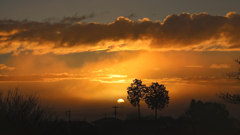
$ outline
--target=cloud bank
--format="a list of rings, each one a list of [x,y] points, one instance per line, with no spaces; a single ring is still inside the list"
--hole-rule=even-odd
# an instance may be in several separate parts
[[[219,69],[224,68],[230,68],[230,66],[226,64],[222,64],[216,65],[218,64],[214,64],[209,67],[211,68],[215,68]]]
[[[0,64],[0,70],[9,70],[12,71],[10,70],[15,70],[15,67],[9,67],[3,64]]]
[[[109,24],[103,24],[90,22],[88,23],[72,23],[80,20],[88,18],[84,16],[82,18],[72,17],[65,17],[61,21],[53,23],[49,22],[35,22],[24,20],[25,21],[9,20],[0,20],[0,53],[4,54],[13,52],[16,55],[21,52],[26,51],[33,51],[34,54],[44,54],[48,53],[63,54],[87,51],[107,50],[111,51],[130,50],[156,50],[160,51],[175,50],[213,51],[223,51],[240,50],[240,15],[234,12],[230,12],[225,16],[213,16],[206,13],[194,14],[183,13],[179,15],[174,15],[174,14],[167,16],[163,22],[154,22],[146,18],[143,19],[136,22],[129,20],[128,18],[120,17],[115,21]],[[89,15],[88,19],[93,16]]]

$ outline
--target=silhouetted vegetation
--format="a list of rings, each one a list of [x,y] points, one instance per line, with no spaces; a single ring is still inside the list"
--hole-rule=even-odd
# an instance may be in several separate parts
[[[140,104],[139,104],[141,100],[144,100],[148,107],[152,109],[153,111],[155,108],[155,119],[157,119],[157,110],[161,110],[168,106],[169,102],[168,91],[166,91],[166,89],[163,84],[159,85],[156,81],[156,83],[151,83],[153,84],[148,87],[145,86],[147,85],[143,85],[141,80],[136,79],[132,81],[134,82],[132,84],[131,82],[131,87],[128,87],[127,90],[128,90],[127,92],[128,94],[127,99],[130,101],[131,105],[135,107],[138,106],[138,115],[140,120]]]
[[[82,134],[80,135],[87,134],[96,134],[96,129],[90,124],[84,121],[71,121],[73,122],[60,121],[55,118],[55,120],[51,121],[51,118],[53,118],[55,113],[51,107],[41,105],[39,99],[36,94],[32,95],[20,95],[17,88],[15,91],[11,90],[6,91],[0,90],[0,134],[3,135],[44,135],[42,134],[49,135],[63,135],[70,134],[68,135]]]
[[[225,102],[233,104],[240,104],[240,95],[238,94],[234,94],[224,93],[220,93],[218,94],[217,95],[217,96],[225,101]]]
[[[231,78],[234,78],[240,80],[240,59],[235,59],[235,61],[238,65],[239,66],[237,71],[228,73],[226,75]]]
[[[220,103],[216,103],[208,102],[204,103],[201,101],[200,100],[196,102],[196,100],[192,99],[189,107],[185,112],[183,116],[182,117],[188,118],[196,120],[202,120],[213,121],[223,119],[227,119],[229,115],[229,112],[227,110],[225,105]]]
[[[38,97],[35,95],[28,95],[24,96],[18,93],[17,87],[15,91],[9,90],[6,93],[2,90],[0,90],[0,127],[2,131],[11,132],[16,132],[26,134],[30,133],[36,130],[37,130],[42,123],[43,122],[49,121],[50,117],[53,113],[52,109],[46,106],[42,106],[39,102]]]
[[[16,91],[8,91],[4,93],[4,91],[0,91],[0,134],[7,135],[15,134],[28,135],[105,135],[140,134],[153,134],[176,135],[192,135],[219,134],[226,135],[231,134],[236,135],[240,134],[240,123],[237,119],[229,118],[229,113],[224,104],[208,102],[197,101],[193,99],[190,103],[190,105],[178,119],[174,119],[170,116],[158,117],[158,119],[154,121],[154,116],[149,116],[141,117],[141,121],[138,120],[137,114],[129,113],[126,120],[122,120],[111,117],[107,117],[93,121],[94,122],[89,123],[85,121],[67,121],[55,119],[51,122],[50,118],[53,113],[52,109],[46,106],[41,105],[36,95],[29,95],[23,96]],[[133,88],[139,87],[142,95],[141,98],[146,100],[146,104],[149,102],[148,106],[153,109],[164,109],[169,102],[168,92],[164,86],[157,83],[153,83],[148,88],[136,79],[138,84],[132,84]],[[139,100],[135,100],[134,104],[137,106]]]
[[[129,91],[127,91],[128,95],[127,98],[130,102],[132,106],[136,107],[137,105],[138,109],[138,116],[140,120],[140,100],[143,100],[145,95],[145,94],[144,90],[145,92],[147,88],[145,85],[143,85],[141,80],[136,79],[132,81],[134,82],[130,84],[132,85],[126,89]]]
[[[194,134],[214,133],[224,133],[228,132],[229,134],[232,133],[236,132],[237,128],[234,125],[235,119],[229,118],[229,113],[224,104],[213,102],[215,103],[209,102],[203,103],[201,100],[197,101],[193,99],[190,104],[189,108],[187,108],[184,114],[179,117],[178,122],[181,123],[181,129],[184,130],[189,133]]]
[[[219,94],[216,94],[216,96],[224,100],[225,102],[233,104],[240,104],[240,94],[236,94],[224,93],[220,92]],[[226,74],[229,78],[233,78],[239,80],[240,80],[240,59],[236,59],[235,61],[238,65],[239,66],[237,71],[235,72],[228,73]]]
[[[147,86],[147,91],[145,92],[145,96],[146,95],[144,99],[145,99],[145,104],[146,102],[147,106],[153,110],[155,109],[155,119],[157,119],[157,110],[161,110],[168,106],[169,102],[168,90],[167,92],[166,89],[163,84],[159,85],[156,81],[156,83],[151,83],[153,84],[148,87]]]
[[[224,135],[237,135],[240,133],[239,130],[240,123],[237,119],[229,118],[229,114],[225,104],[208,102],[204,103],[201,101],[197,101],[193,99],[190,104],[189,108],[187,108],[184,114],[177,119],[174,119],[170,116],[158,117],[158,119],[154,121],[154,116],[142,116],[140,121],[138,120],[137,115],[133,113],[129,113],[125,121],[120,120],[109,117],[110,118],[104,118],[94,121],[94,125],[97,129],[96,134],[100,134],[109,135],[117,134],[121,135],[126,134],[140,134],[173,135],[204,135],[208,134],[215,135],[219,134]]]

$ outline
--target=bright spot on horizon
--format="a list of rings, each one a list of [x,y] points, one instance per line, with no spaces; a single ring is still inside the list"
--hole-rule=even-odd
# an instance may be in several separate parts
[[[123,103],[125,101],[122,99],[118,99],[117,102],[119,103]]]

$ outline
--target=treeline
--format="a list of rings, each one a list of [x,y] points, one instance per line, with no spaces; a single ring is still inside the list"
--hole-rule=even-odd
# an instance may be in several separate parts
[[[59,120],[53,115],[54,113],[53,109],[47,106],[41,105],[36,95],[28,95],[24,96],[18,93],[18,90],[5,92],[1,90],[0,93],[0,135],[43,135],[41,134],[49,135],[83,135],[116,134],[137,133],[142,132],[146,133],[167,134],[182,134],[186,135],[209,134],[231,134],[236,135],[240,134],[240,121],[233,118],[229,118],[229,113],[224,104],[218,103],[197,101],[193,99],[189,106],[181,116],[177,119],[173,119],[170,117],[160,117],[156,120],[152,117],[141,117],[141,120],[136,119],[129,117],[124,121],[113,118],[103,118],[100,122],[92,124],[84,121],[71,121],[71,122]]]

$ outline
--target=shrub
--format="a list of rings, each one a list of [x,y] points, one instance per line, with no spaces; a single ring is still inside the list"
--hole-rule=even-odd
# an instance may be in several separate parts
[[[29,95],[22,95],[18,93],[18,88],[16,88],[15,91],[11,90],[8,90],[6,94],[6,92],[0,89],[0,127],[1,131],[5,131],[23,133],[25,134],[38,129],[42,124],[43,126],[43,122],[46,122],[50,120],[50,116],[53,114],[53,110],[50,107],[41,105],[39,101],[39,98],[35,95],[37,94]]]

